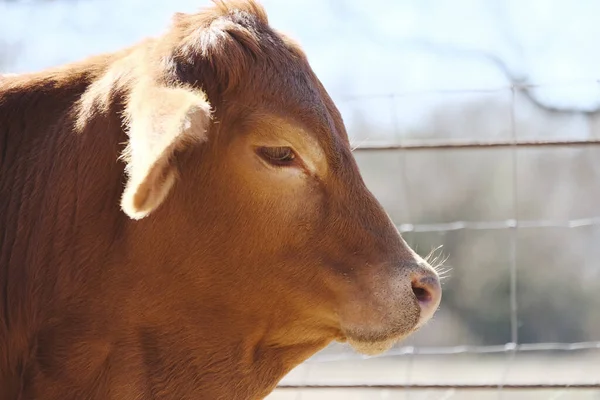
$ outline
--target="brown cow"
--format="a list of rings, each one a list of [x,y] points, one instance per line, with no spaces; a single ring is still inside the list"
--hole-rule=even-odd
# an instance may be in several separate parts
[[[257,399],[266,396],[288,371],[334,340],[349,342],[356,350],[369,354],[382,352],[423,325],[437,309],[441,295],[437,272],[406,245],[375,197],[367,190],[351,153],[342,118],[296,43],[269,27],[266,14],[259,5],[250,0],[221,2],[197,15],[177,14],[168,33],[126,49],[42,72],[5,78],[0,82],[0,396],[1,400],[98,399]]]

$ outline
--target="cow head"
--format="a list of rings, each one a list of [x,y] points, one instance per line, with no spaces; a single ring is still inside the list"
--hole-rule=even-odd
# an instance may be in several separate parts
[[[407,245],[384,210],[364,184],[351,151],[343,119],[297,45],[269,26],[264,11],[253,2],[222,3],[198,15],[177,15],[170,33],[152,43],[144,52],[144,75],[131,86],[128,101],[129,144],[125,155],[128,177],[121,208],[135,221],[138,258],[145,268],[162,268],[171,272],[165,284],[172,296],[190,304],[190,310],[207,315],[205,321],[227,320],[220,328],[256,333],[256,342],[268,348],[310,345],[313,352],[335,339],[347,342],[366,355],[382,352],[423,325],[436,312],[442,294],[436,271]]]

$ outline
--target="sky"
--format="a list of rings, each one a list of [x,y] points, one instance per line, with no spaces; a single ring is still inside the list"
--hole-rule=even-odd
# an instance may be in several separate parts
[[[405,124],[418,123],[434,106],[457,97],[434,92],[441,90],[460,90],[503,89],[509,82],[505,74],[483,54],[498,57],[515,76],[526,77],[529,83],[545,85],[535,93],[544,104],[588,110],[600,107],[600,54],[598,50],[600,2],[593,0],[563,1],[547,0],[262,0],[273,26],[291,35],[303,46],[315,71],[338,104],[346,120],[351,122],[357,109],[382,128],[392,126],[398,110],[390,107],[390,95],[399,96],[402,109],[401,115]],[[158,35],[166,29],[174,12],[192,12],[211,3],[207,0],[86,0],[18,1],[0,2],[0,45],[15,51],[8,64],[0,65],[0,72],[33,71],[75,60],[97,53],[115,50],[134,43],[145,37]]]

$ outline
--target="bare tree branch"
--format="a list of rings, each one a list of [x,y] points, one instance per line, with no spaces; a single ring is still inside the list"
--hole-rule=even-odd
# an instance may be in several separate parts
[[[584,109],[576,107],[551,105],[546,103],[535,94],[535,89],[541,87],[532,83],[528,74],[514,70],[500,55],[482,49],[461,47],[453,44],[436,42],[425,38],[409,38],[396,42],[397,48],[416,47],[434,53],[449,57],[458,57],[485,60],[493,65],[504,74],[514,90],[540,109],[552,114],[581,114],[585,116],[592,116],[600,114],[600,103],[592,109]],[[343,8],[338,7],[338,13],[345,19],[352,21],[360,21],[361,31],[373,41],[381,46],[390,47],[388,43],[383,44],[381,40],[382,34],[377,31],[377,23],[369,18],[368,14],[356,9],[352,3],[346,3]],[[501,2],[495,4],[494,11],[503,21],[501,30],[509,44],[519,56],[524,57],[524,50],[510,29],[506,28],[509,22],[506,10],[506,5]]]
[[[539,86],[529,82],[529,77],[525,74],[517,72],[511,69],[503,59],[499,56],[490,52],[480,49],[463,48],[446,44],[441,44],[423,39],[411,40],[411,44],[435,53],[454,57],[483,59],[492,64],[504,74],[516,91],[517,91],[539,108],[549,113],[558,114],[571,114],[575,113],[590,116],[600,113],[600,104],[593,109],[587,110],[579,108],[564,106],[558,106],[546,104],[536,96],[534,92]]]

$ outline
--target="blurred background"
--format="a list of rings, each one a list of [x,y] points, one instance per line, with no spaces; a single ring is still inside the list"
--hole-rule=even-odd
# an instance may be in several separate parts
[[[291,372],[281,385],[384,385],[376,388],[281,388],[271,395],[271,399],[600,399],[600,170],[600,23],[600,1],[590,0],[263,0],[272,25],[296,38],[304,48],[313,67],[342,112],[356,149],[356,156],[367,183],[397,223],[408,243],[423,256],[441,245],[437,253],[447,258],[443,301],[436,318],[419,333],[383,356],[367,359],[336,343]],[[166,30],[173,12],[192,12],[210,3],[206,0],[0,0],[0,73],[34,71],[83,58],[96,53],[115,50]],[[455,142],[588,141],[584,144],[557,146],[452,147]]]

